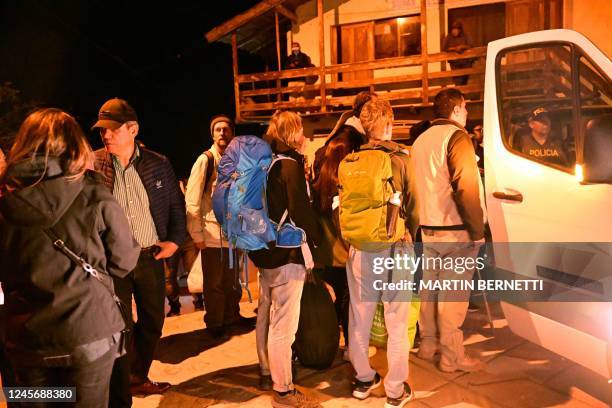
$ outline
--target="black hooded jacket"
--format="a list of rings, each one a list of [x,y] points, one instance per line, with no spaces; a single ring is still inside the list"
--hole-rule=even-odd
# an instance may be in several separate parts
[[[107,338],[123,329],[124,323],[120,312],[107,289],[53,246],[51,238],[45,234],[44,229],[52,228],[68,247],[88,261],[95,269],[123,278],[135,267],[139,256],[139,247],[133,238],[123,210],[93,172],[88,172],[79,179],[72,181],[63,176],[59,159],[50,158],[46,167],[42,157],[35,161],[27,160],[8,169],[9,177],[31,186],[8,192],[4,190],[0,199],[0,278],[5,296],[6,318],[3,322],[8,346],[37,350],[69,351],[80,345]]]

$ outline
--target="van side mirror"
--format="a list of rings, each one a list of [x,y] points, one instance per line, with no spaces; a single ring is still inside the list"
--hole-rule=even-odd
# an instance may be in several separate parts
[[[612,183],[612,114],[606,114],[591,120],[587,123],[584,144],[583,181],[589,183]]]

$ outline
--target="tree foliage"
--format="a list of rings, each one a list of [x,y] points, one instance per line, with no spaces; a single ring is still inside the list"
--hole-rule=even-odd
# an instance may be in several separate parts
[[[15,88],[11,82],[0,83],[0,147],[4,152],[8,151],[21,124],[28,114],[37,108],[34,102],[24,100],[19,90]]]

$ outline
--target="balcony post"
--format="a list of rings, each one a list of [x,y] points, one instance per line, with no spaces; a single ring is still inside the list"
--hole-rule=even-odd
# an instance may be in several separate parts
[[[422,71],[422,102],[425,106],[428,102],[429,98],[428,63],[427,35],[428,32],[427,27],[427,0],[421,0],[420,24],[421,38],[421,49]]]
[[[238,79],[239,74],[238,69],[238,59],[237,38],[235,30],[231,35],[232,51],[232,61],[234,81],[235,105],[235,122],[240,123],[242,119],[241,117],[240,100],[240,89]]]
[[[325,84],[326,80],[325,75],[325,58],[324,35],[324,13],[323,0],[317,0],[317,11],[319,26],[319,45],[320,67],[320,88],[321,108],[321,112],[326,112],[326,88]]]
[[[278,72],[282,71],[281,59],[280,40],[279,19],[279,15],[278,11],[275,11],[275,24],[276,40],[277,62]],[[282,94],[280,91],[281,85],[281,81],[279,77],[276,81],[276,86],[278,90],[277,99],[278,103],[282,101]]]

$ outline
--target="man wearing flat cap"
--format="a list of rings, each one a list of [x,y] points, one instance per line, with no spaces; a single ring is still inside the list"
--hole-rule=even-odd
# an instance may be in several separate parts
[[[527,123],[529,128],[521,130],[515,139],[517,140],[517,147],[519,151],[535,159],[562,166],[567,166],[571,165],[568,154],[561,141],[551,135],[552,125],[550,114],[544,107],[538,107],[529,113]]]
[[[229,266],[228,242],[222,238],[221,228],[212,210],[212,195],[216,186],[217,176],[216,168],[226,148],[234,137],[233,121],[227,115],[219,115],[212,118],[210,127],[213,143],[210,149],[200,154],[193,166],[188,181],[185,195],[187,219],[187,229],[193,240],[196,247],[201,250],[201,254],[203,273],[203,295],[206,312],[204,318],[208,334],[215,339],[227,339],[231,326],[239,325],[244,326],[254,326],[256,319],[242,317],[239,313],[239,303],[241,296],[241,288],[235,285],[236,280],[234,271]]]
[[[142,248],[136,268],[125,279],[115,279],[115,291],[127,308],[130,321],[125,323],[130,329],[127,355],[115,361],[111,381],[110,406],[117,407],[131,406],[131,396],[163,393],[170,387],[170,383],[157,383],[150,380],[148,374],[157,344],[161,336],[164,319],[165,282],[163,264],[163,259],[172,256],[186,237],[184,203],[177,179],[170,163],[166,157],[138,145],[135,141],[139,128],[136,112],[125,100],[115,98],[107,101],[99,110],[98,120],[92,128],[98,130],[105,147],[95,152],[95,169],[103,175],[105,183],[126,213],[134,238]],[[138,321],[133,323],[131,315],[132,295],[136,304]]]

